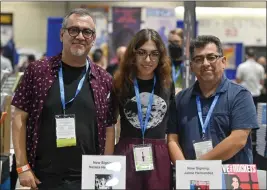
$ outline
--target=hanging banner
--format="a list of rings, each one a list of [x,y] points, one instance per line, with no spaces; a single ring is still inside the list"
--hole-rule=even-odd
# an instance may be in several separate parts
[[[166,46],[168,45],[168,35],[170,31],[175,29],[176,27],[176,20],[175,9],[173,8],[169,9],[163,8],[146,8],[145,22],[142,27],[143,28],[150,28],[155,30],[158,32]]]
[[[185,1],[184,4],[184,51],[185,63],[184,61],[185,66],[183,70],[183,89],[186,88],[187,88],[193,84],[194,84],[195,80],[195,78],[194,74],[190,72],[190,50],[189,52],[190,45],[190,41],[196,38],[196,14],[195,10],[196,6],[196,2],[194,1]]]
[[[117,63],[116,52],[117,48],[121,46],[127,46],[129,42],[135,34],[136,33],[140,30],[141,20],[141,8],[133,8],[117,7],[113,7],[112,10],[112,27],[110,27],[110,63],[113,64]]]

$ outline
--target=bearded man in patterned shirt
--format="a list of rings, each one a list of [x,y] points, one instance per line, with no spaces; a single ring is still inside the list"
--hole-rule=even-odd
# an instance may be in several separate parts
[[[13,142],[15,151],[17,168],[20,184],[28,187],[42,189],[72,190],[81,189],[81,171],[82,155],[113,154],[114,146],[114,125],[116,121],[112,114],[113,110],[111,91],[112,85],[112,77],[105,71],[93,63],[87,56],[96,38],[94,21],[87,10],[79,8],[72,11],[64,18],[60,34],[60,39],[63,44],[63,49],[60,55],[36,61],[30,64],[26,70],[13,99],[12,104],[15,108],[15,114],[12,128]]]

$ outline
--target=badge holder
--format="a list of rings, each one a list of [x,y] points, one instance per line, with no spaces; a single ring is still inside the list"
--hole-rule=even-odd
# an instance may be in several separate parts
[[[138,144],[140,145],[135,145],[133,146],[133,150],[135,166],[136,171],[143,171],[154,170],[153,156],[152,145],[153,144]]]
[[[75,121],[75,115],[73,114],[64,115],[66,114],[62,115],[57,115],[55,116],[56,124],[56,138],[57,136],[56,143],[58,148],[65,147],[76,146],[76,140]]]
[[[136,97],[138,113],[138,118],[140,123],[140,127],[142,131],[142,137],[143,143],[139,145],[134,145],[133,148],[133,152],[135,167],[136,171],[145,171],[154,170],[152,144],[144,144],[144,142],[145,130],[146,130],[151,111],[153,100],[155,84],[156,84],[156,78],[154,75],[154,82],[153,89],[150,95],[147,107],[145,118],[143,123],[143,116],[142,112],[140,96],[138,84],[136,78],[134,81],[134,86]]]
[[[210,139],[206,139],[204,133],[202,136],[202,141],[198,142],[197,141],[193,141],[194,150],[195,150],[196,159],[198,159],[203,155],[209,152],[213,149],[212,140]]]
[[[194,142],[193,140],[193,144],[196,156],[196,159],[198,159],[203,155],[209,152],[213,149],[212,140],[210,139],[206,139],[205,134],[206,130],[208,127],[208,126],[211,116],[212,113],[219,98],[219,95],[216,95],[213,100],[206,117],[205,122],[203,122],[202,113],[201,103],[200,98],[199,96],[196,96],[196,101],[198,113],[199,118],[202,129],[202,141],[200,142]]]

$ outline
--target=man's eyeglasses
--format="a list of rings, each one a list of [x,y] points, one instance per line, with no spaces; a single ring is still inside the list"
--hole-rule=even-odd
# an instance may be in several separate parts
[[[149,53],[143,50],[137,50],[136,54],[137,56],[138,57],[144,60],[148,57],[146,56],[149,56],[151,60],[151,61],[155,62],[159,60],[160,54],[158,51],[153,51]]]
[[[71,27],[67,28],[63,28],[66,29],[71,37],[75,37],[79,35],[80,33],[81,31],[83,36],[83,37],[87,39],[91,38],[95,33],[96,32],[90,29],[85,29],[81,30],[77,27]]]
[[[205,57],[206,59],[210,64],[214,64],[220,57],[223,57],[220,55],[216,55],[210,54],[212,55],[201,56],[197,56],[192,59],[192,62],[196,64],[196,65],[200,65],[204,63]]]

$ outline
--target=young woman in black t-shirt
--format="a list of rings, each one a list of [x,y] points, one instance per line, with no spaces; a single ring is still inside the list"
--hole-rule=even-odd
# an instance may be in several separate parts
[[[154,29],[143,29],[137,33],[130,42],[118,70],[115,74],[114,81],[114,92],[117,99],[118,111],[120,118],[121,131],[119,143],[115,146],[115,154],[122,155],[126,155],[126,180],[126,190],[145,190],[156,189],[167,190],[171,189],[171,164],[165,138],[166,134],[168,118],[168,113],[170,104],[175,104],[174,95],[175,97],[175,90],[171,75],[171,66],[169,57],[168,57],[166,48],[159,34]]]

